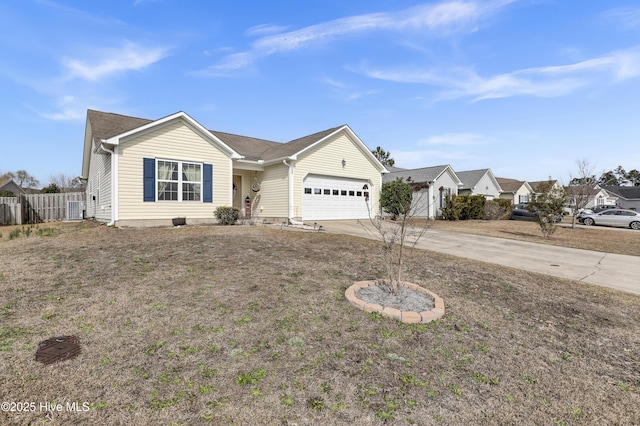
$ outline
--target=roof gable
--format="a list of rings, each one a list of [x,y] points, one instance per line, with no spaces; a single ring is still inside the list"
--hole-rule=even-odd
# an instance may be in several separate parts
[[[178,121],[190,128],[193,132],[198,134],[203,138],[227,154],[231,158],[242,158],[242,156],[227,145],[208,130],[201,125],[187,114],[183,112],[179,112],[160,119],[146,123],[138,127],[115,135],[108,138],[105,142],[112,145],[119,145],[143,134],[174,123]]]
[[[482,178],[488,174],[489,178],[498,189],[501,190],[500,184],[495,177],[490,169],[482,169],[467,171],[460,172],[456,172],[459,178],[462,182],[462,186],[461,189],[471,189],[475,188]]]
[[[530,193],[533,192],[533,189],[529,183],[525,181],[521,181],[516,179],[496,177],[496,180],[502,189],[502,193],[516,193],[520,191],[524,187],[525,191]]]
[[[3,179],[0,179],[0,190],[2,190],[12,192],[16,195],[23,194],[27,192],[17,184],[15,182],[12,177],[7,177]]]
[[[429,183],[434,182],[445,173],[449,173],[458,186],[462,184],[462,183],[457,175],[453,170],[450,165],[441,165],[414,169],[396,169],[383,177],[384,182],[392,181],[398,178],[401,178],[406,181],[410,180],[416,183],[421,183],[425,182]]]

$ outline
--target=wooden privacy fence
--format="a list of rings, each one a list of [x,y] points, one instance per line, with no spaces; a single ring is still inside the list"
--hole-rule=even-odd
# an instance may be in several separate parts
[[[70,193],[44,194],[32,194],[22,195],[15,197],[0,197],[0,225],[33,224],[45,222],[61,221],[66,220],[81,220],[83,217],[83,213],[85,201],[85,192],[72,192]]]

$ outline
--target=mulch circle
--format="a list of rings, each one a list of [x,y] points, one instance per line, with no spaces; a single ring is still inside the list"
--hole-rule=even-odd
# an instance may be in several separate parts
[[[44,364],[47,365],[72,359],[78,356],[81,352],[78,336],[59,336],[57,337],[53,337],[39,343],[36,353],[35,360]]]

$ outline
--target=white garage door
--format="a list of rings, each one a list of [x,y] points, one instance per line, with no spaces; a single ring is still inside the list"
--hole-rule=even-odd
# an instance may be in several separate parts
[[[304,179],[303,210],[303,220],[361,219],[369,217],[369,209],[371,205],[369,184],[365,180],[351,179],[327,176],[310,175]]]

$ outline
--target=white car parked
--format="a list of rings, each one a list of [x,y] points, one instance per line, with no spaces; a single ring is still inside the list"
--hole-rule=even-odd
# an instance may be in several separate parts
[[[621,227],[628,227],[636,230],[640,230],[640,213],[631,210],[617,209],[608,209],[610,210],[605,210],[598,213],[581,213],[578,217],[579,221],[585,225],[599,225]]]

